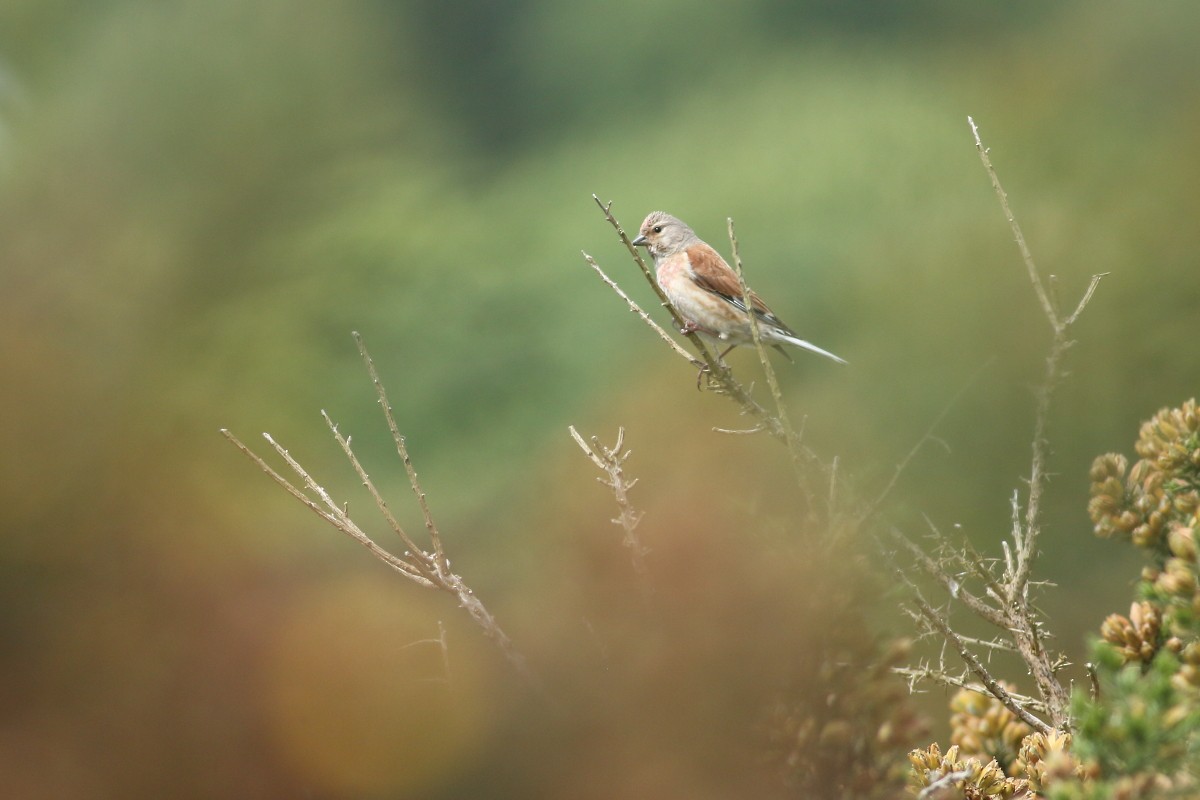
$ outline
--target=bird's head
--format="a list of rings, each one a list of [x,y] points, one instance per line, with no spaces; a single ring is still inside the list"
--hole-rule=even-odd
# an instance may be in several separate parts
[[[662,211],[650,213],[640,227],[639,235],[631,242],[634,246],[645,246],[652,256],[657,258],[670,255],[687,247],[698,241],[694,232],[682,221]]]

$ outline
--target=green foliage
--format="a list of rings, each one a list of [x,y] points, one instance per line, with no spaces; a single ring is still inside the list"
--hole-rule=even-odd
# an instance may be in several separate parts
[[[1178,658],[1168,651],[1161,651],[1144,670],[1139,664],[1127,664],[1110,645],[1100,642],[1094,646],[1100,689],[1099,698],[1092,700],[1086,691],[1076,691],[1073,704],[1075,727],[1074,751],[1083,762],[1095,765],[1101,775],[1112,779],[1144,772],[1172,775],[1197,766],[1195,745],[1200,734],[1200,706],[1194,693],[1180,689],[1174,679],[1180,665]]]

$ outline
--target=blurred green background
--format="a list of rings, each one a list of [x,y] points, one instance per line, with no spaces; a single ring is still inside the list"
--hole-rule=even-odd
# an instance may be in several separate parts
[[[329,410],[415,533],[422,527],[349,333],[359,329],[374,354],[455,563],[538,668],[552,675],[605,650],[586,633],[612,600],[594,574],[627,569],[607,496],[565,432],[568,423],[608,440],[624,424],[653,568],[702,595],[713,562],[685,560],[721,541],[755,548],[738,527],[760,508],[787,517],[789,462],[772,443],[710,433],[740,423],[726,401],[693,388],[693,377],[585,267],[583,248],[648,307],[653,299],[589,197],[595,191],[631,231],[651,209],[674,212],[726,254],[725,218],[734,217],[750,281],[800,334],[850,360],[849,369],[803,355],[780,374],[809,441],[869,496],[963,385],[938,434],[948,447],[927,447],[904,473],[887,513],[916,533],[928,519],[996,554],[1028,464],[1033,398],[1050,335],[970,138],[966,115],[977,120],[1037,261],[1071,306],[1093,273],[1110,272],[1080,324],[1051,420],[1052,464],[1040,574],[1057,582],[1041,601],[1066,652],[1080,658],[1086,633],[1126,605],[1141,562],[1129,547],[1093,540],[1085,513],[1088,463],[1103,451],[1131,452],[1140,420],[1197,393],[1200,173],[1200,7],[1186,3],[745,2],[432,2],[6,0],[0,15],[0,774],[17,797],[353,797],[586,796],[534,756],[528,706],[503,664],[449,599],[406,584],[286,497],[217,435],[226,426],[258,448],[267,429],[371,525],[376,517],[317,414]],[[655,796],[727,796],[677,763],[635,776],[646,757],[581,740],[566,764],[609,764]],[[434,635],[446,623],[455,693],[434,696],[441,661],[415,642]],[[748,381],[759,375],[753,353],[730,357]],[[745,621],[735,617],[698,638],[731,636]],[[903,632],[905,619],[883,609],[880,624]]]

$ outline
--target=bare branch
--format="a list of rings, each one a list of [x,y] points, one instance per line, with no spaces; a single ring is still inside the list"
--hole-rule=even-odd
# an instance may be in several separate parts
[[[740,435],[738,436],[752,435],[763,432],[765,429],[761,424],[752,428],[746,429],[728,429],[717,427],[712,428],[714,432],[732,435]]]
[[[961,689],[974,692],[981,695],[992,696],[990,690],[980,683],[971,681],[961,675],[955,675],[927,666],[916,667],[894,667],[890,669],[892,673],[906,678],[911,686],[915,686],[917,682],[930,682],[944,687]],[[1017,702],[1032,711],[1046,712],[1045,706],[1041,700],[1010,691],[1010,696]]]
[[[363,484],[368,490],[385,520],[406,546],[406,557],[411,564],[430,580],[436,580],[437,565],[424,557],[426,555],[406,533],[395,518],[387,504],[353,452],[348,439],[342,435],[327,413],[323,409],[321,413],[335,438]],[[342,514],[345,519],[350,519],[343,510]]]
[[[592,197],[594,201],[601,210],[609,224],[614,228],[620,239],[635,261],[646,279],[660,299],[663,306],[670,313],[677,328],[682,329],[686,323],[683,318],[674,307],[662,289],[658,284],[653,272],[642,257],[640,252],[633,244],[611,211],[613,200],[606,204],[601,202],[597,195],[593,192]],[[699,346],[703,346],[703,341],[693,334],[690,338]]]
[[[379,403],[383,411],[399,455],[405,467],[412,490],[417,498],[434,551],[434,557],[441,571],[450,573],[450,566],[443,550],[441,540],[426,500],[426,496],[418,483],[417,476],[407,450],[404,437],[400,432],[384,387],[360,334],[356,330],[352,334],[360,354],[367,368],[377,394]]]
[[[600,482],[612,490],[618,506],[620,515],[611,521],[626,532],[622,543],[630,550],[633,567],[645,587],[649,590],[648,573],[644,558],[648,552],[635,531],[643,516],[634,509],[628,498],[628,493],[637,480],[627,480],[623,471],[623,464],[631,451],[622,452],[624,437],[624,428],[619,428],[616,443],[610,448],[600,443],[596,437],[592,437],[590,446],[572,425],[568,427],[570,435],[589,458],[606,476],[607,480],[600,478]]]
[[[942,796],[942,790],[951,790],[959,782],[970,778],[972,774],[970,770],[950,771],[929,784],[917,796],[918,800],[933,800]]]
[[[1036,730],[1047,734],[1053,731],[1052,727],[1035,716],[1024,706],[1019,703],[990,673],[984,665],[967,647],[960,637],[952,630],[944,616],[930,606],[914,583],[897,569],[897,573],[908,586],[921,613],[941,634],[944,638],[956,651],[970,670],[983,684],[991,695],[995,697],[1019,718]]]
[[[757,315],[753,311],[755,307],[752,301],[752,294],[746,282],[732,217],[727,219],[727,225],[735,271],[737,276],[743,302],[750,321],[753,342],[763,368],[771,394],[775,404],[775,413],[780,422],[798,486],[807,494],[810,507],[812,502],[811,492],[806,481],[801,457],[800,442],[790,421],[777,378],[764,347]]]
[[[1038,541],[1041,531],[1041,501],[1046,487],[1048,451],[1047,432],[1052,395],[1061,377],[1061,361],[1072,343],[1068,337],[1069,328],[1075,323],[1094,295],[1103,274],[1093,275],[1074,311],[1064,319],[1058,302],[1057,279],[1051,274],[1048,289],[1037,268],[973,118],[967,117],[975,146],[1017,245],[1035,294],[1053,333],[1041,384],[1036,394],[1034,431],[1031,452],[1028,495],[1022,516],[1018,494],[1013,496],[1012,547],[1003,544],[1005,563],[1002,585],[989,587],[989,594],[1003,597],[1003,614],[1008,622],[1011,637],[1036,682],[1054,725],[1063,726],[1069,723],[1069,693],[1054,673],[1062,661],[1052,656],[1042,644],[1043,635],[1029,597],[1031,577],[1038,552]]]
[[[1092,298],[1102,278],[1110,274],[1106,272],[1092,275],[1084,294],[1073,312],[1064,322],[1064,326],[1069,326],[1075,323],[1078,318]]]
[[[585,252],[582,253],[586,261],[608,286],[624,300],[630,308],[634,312],[672,348],[676,353],[696,367],[701,369],[705,366],[704,362],[688,353],[631,298],[605,273],[592,256]]]
[[[267,434],[263,435],[277,453],[302,480],[307,492],[289,482],[225,428],[221,432],[224,436],[288,493],[334,527],[357,541],[377,558],[409,579],[425,587],[441,589],[451,594],[481,628],[485,636],[494,642],[521,676],[537,689],[540,684],[505,632],[500,628],[493,616],[459,575],[452,572],[437,529],[395,420],[382,383],[360,336],[355,332],[354,337],[372,379],[389,428],[407,472],[410,484],[422,511],[432,544],[432,552],[421,549],[402,528],[350,446],[350,438],[342,435],[327,413],[321,411],[328,427],[390,528],[400,537],[406,548],[403,556],[398,556],[381,547],[350,518],[347,504],[338,505],[290,453]],[[443,628],[441,637],[444,662],[448,665]]]
[[[971,128],[977,150],[1014,236],[1038,299],[1049,322],[1057,330],[1061,325],[1050,298],[1047,293],[1021,230],[1009,206],[1007,195],[990,160],[988,149],[983,146],[976,122],[968,115],[968,121]]]
[[[1007,630],[1011,622],[1003,610],[992,607],[983,600],[966,589],[961,582],[948,572],[936,561],[927,555],[925,551],[894,527],[889,530],[893,538],[897,541],[916,559],[917,563],[925,573],[942,585],[950,593],[953,598],[962,602],[976,615],[997,627]]]
[[[220,433],[287,492],[331,525],[357,541],[381,561],[420,585],[431,587],[435,586],[417,567],[381,548],[344,514],[343,510],[336,507],[331,513],[322,509],[319,504],[280,475],[259,456],[251,450],[227,429],[222,429]],[[282,450],[268,435],[263,434],[277,450]],[[312,483],[323,494],[324,489]],[[307,472],[301,473],[307,478]]]

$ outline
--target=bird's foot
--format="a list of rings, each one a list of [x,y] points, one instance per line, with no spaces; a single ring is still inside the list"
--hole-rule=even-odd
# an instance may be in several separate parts
[[[684,323],[679,332],[684,335],[688,335],[700,332],[704,329],[694,323],[689,321]]]

